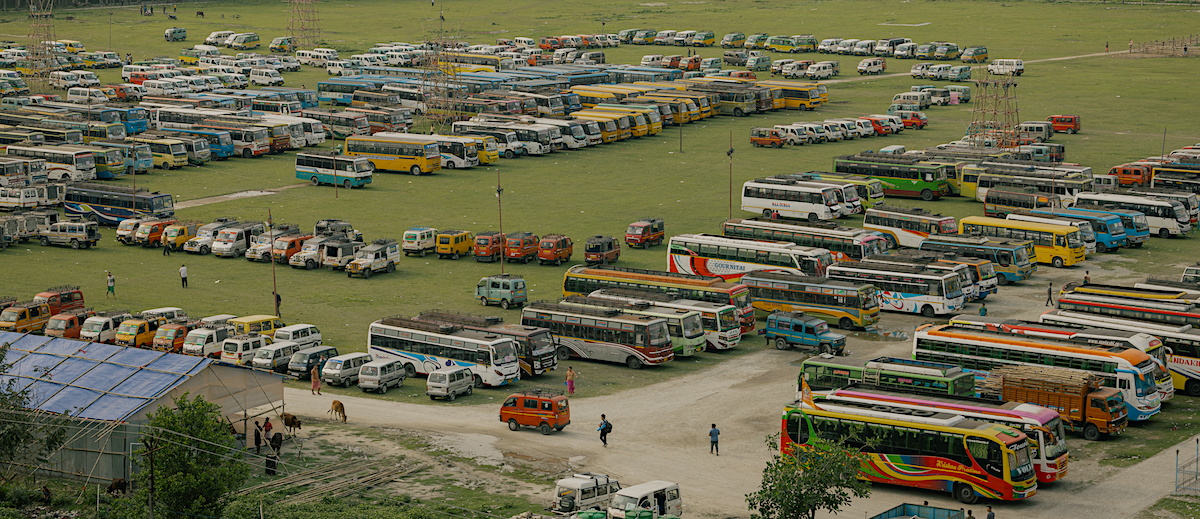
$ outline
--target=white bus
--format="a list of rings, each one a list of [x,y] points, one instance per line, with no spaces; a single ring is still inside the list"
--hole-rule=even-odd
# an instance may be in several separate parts
[[[1116,388],[1124,395],[1130,421],[1145,421],[1161,410],[1160,398],[1153,376],[1156,364],[1147,354],[1135,349],[1117,349],[1104,345],[1087,345],[1060,340],[1032,337],[1015,337],[1007,333],[976,330],[951,324],[945,325],[928,325],[918,328],[913,340],[913,355],[915,359],[959,365],[966,369],[986,371],[1006,365],[1052,366],[1056,368],[1098,376],[1105,386]]]
[[[693,355],[697,352],[703,350],[706,344],[700,314],[694,311],[661,307],[646,301],[623,301],[582,296],[568,296],[561,300],[559,304],[592,308],[615,308],[627,314],[662,318],[666,320],[673,350],[676,357]]]
[[[727,220],[722,226],[722,231],[725,236],[789,242],[803,246],[821,247],[829,250],[834,261],[860,261],[867,256],[887,253],[888,242],[876,232],[867,229],[839,226],[829,222],[823,222],[806,224],[759,218]]]
[[[647,302],[659,307],[693,311],[700,313],[702,330],[704,331],[707,348],[718,350],[730,349],[740,344],[741,330],[737,316],[737,309],[733,305],[686,299],[677,299],[669,294],[635,289],[616,288],[612,289],[601,289],[588,294],[588,298],[612,300],[626,302]]]
[[[671,237],[668,243],[668,270],[672,272],[722,278],[726,281],[735,282],[747,273],[753,271],[785,272],[799,275],[822,276],[829,265],[834,263],[829,249],[799,246],[789,242],[769,241],[705,234],[682,234]]]
[[[425,95],[420,88],[413,88],[400,86],[393,84],[386,84],[382,89],[385,93],[398,95],[400,100],[400,106],[411,109],[419,116],[425,114],[428,110]]]
[[[997,282],[994,277],[984,280],[972,275],[974,268],[964,264],[956,264],[941,262],[931,257],[914,255],[915,256],[898,255],[886,255],[872,256],[864,259],[863,263],[898,265],[905,265],[923,267],[930,270],[952,272],[957,275],[966,301],[976,301],[979,294],[991,293],[991,289],[995,288]]]
[[[838,263],[828,268],[826,278],[874,285],[879,291],[880,306],[881,310],[907,313],[919,313],[926,318],[953,313],[964,308],[965,296],[959,274],[953,271],[933,270],[918,266],[898,265],[862,262],[858,263]]]
[[[477,144],[472,137],[449,136],[434,134],[429,136],[438,142],[440,152],[442,169],[457,169],[470,168],[479,165],[479,158]],[[386,136],[396,134],[392,132],[379,132],[374,135]]]
[[[1149,334],[1159,339],[1164,347],[1147,351],[1152,357],[1164,363],[1170,374],[1174,389],[1183,391],[1190,396],[1200,396],[1200,330],[1196,330],[1190,325],[1182,325],[1150,322],[1141,320],[1077,312],[1066,310],[1052,310],[1040,315],[1039,322],[1069,327],[1087,327]]]
[[[1095,204],[1136,211],[1145,215],[1150,228],[1151,235],[1157,233],[1160,238],[1190,234],[1192,230],[1190,212],[1181,202],[1148,196],[1122,195],[1118,194],[1085,192],[1077,194],[1077,203]]]
[[[924,241],[932,236],[952,234],[958,235],[958,227],[954,217],[935,214],[920,208],[907,208],[881,205],[866,210],[862,227],[880,232],[888,242],[890,248],[904,247],[919,248]]]
[[[325,131],[322,122],[314,118],[302,117],[298,111],[292,116],[268,114],[261,118],[268,121],[279,121],[289,124],[289,132],[292,136],[292,145],[297,148],[316,146],[325,142]],[[300,130],[298,139],[296,130]]]
[[[146,111],[152,129],[168,129],[172,128],[185,129],[191,129],[192,125],[219,116],[250,116],[250,110],[197,109],[184,107],[157,107],[149,106]]]
[[[31,187],[0,187],[0,209],[10,211],[17,209],[30,208],[28,209],[36,208],[38,204],[38,189]]]
[[[661,318],[627,315],[616,309],[587,308],[553,303],[535,302],[522,308],[522,325],[549,328],[559,343],[557,353],[560,363],[573,356],[584,359],[623,363],[632,369],[638,369],[646,365],[660,365],[672,360],[674,356],[666,320]]]
[[[425,375],[440,368],[451,366],[469,367],[473,373],[475,387],[506,385],[520,379],[516,345],[512,339],[485,332],[464,329],[460,326],[417,321],[401,317],[389,317],[372,323],[369,328],[368,339],[368,351],[375,360],[396,360],[403,364],[408,376]]]
[[[833,219],[844,215],[842,206],[838,201],[838,189],[832,185],[815,184],[785,177],[769,177],[748,181],[743,184],[740,209],[767,217],[803,218],[812,221]]]
[[[372,163],[364,157],[354,157],[343,155],[335,155],[331,152],[322,152],[307,153],[301,152],[296,155],[295,169],[297,179],[308,180],[314,185],[339,185],[347,189],[363,187],[372,182],[374,168]]]
[[[60,148],[56,146],[22,146],[13,144],[7,146],[6,154],[12,156],[35,159],[45,159],[48,171],[47,175],[49,180],[58,182],[67,181],[76,182],[96,179],[96,169],[94,156],[91,152],[75,149]]]
[[[1096,252],[1096,235],[1089,220],[1068,217],[1064,216],[1050,217],[1046,217],[1009,213],[1005,219],[1045,224],[1065,226],[1072,226],[1078,228],[1083,239],[1086,254],[1092,254]]]

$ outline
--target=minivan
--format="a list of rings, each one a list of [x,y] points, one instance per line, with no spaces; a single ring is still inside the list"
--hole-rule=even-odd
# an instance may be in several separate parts
[[[457,366],[438,368],[428,374],[426,393],[432,401],[442,397],[452,402],[459,394],[469,395],[473,392],[474,384],[474,377],[469,367]]]
[[[277,86],[281,86],[285,83],[282,75],[276,70],[269,68],[255,68],[250,71],[249,78],[249,82],[256,85]]]
[[[212,325],[195,329],[189,332],[184,340],[183,353],[189,355],[218,358],[222,355],[222,346],[224,342],[232,333],[232,328],[224,325]]]
[[[71,103],[89,104],[96,103],[104,103],[109,101],[108,97],[101,88],[72,87],[68,90],[67,101]]]
[[[179,94],[174,83],[161,80],[146,80],[140,84],[146,89],[148,96],[175,96]]]
[[[406,376],[406,372],[402,363],[397,360],[375,360],[362,365],[359,373],[358,386],[364,392],[374,390],[381,394],[386,393],[389,387],[402,387]]]
[[[651,481],[621,489],[613,497],[608,509],[608,517],[612,519],[625,519],[627,512],[633,512],[638,509],[654,510],[659,516],[666,515],[680,516],[682,512],[682,502],[678,484],[664,481]],[[639,516],[635,511],[634,516]]]
[[[1017,59],[996,59],[986,67],[991,74],[1003,75],[1012,74],[1020,77],[1024,72],[1023,60]]]
[[[53,71],[49,77],[49,84],[52,88],[65,89],[82,86],[80,81],[78,75],[71,72],[59,71]]]
[[[338,352],[336,348],[329,346],[317,346],[304,349],[295,353],[289,361],[287,371],[289,376],[293,376],[302,379],[308,378],[314,366],[323,365],[329,359],[337,356]]]
[[[296,324],[276,329],[274,333],[274,341],[289,341],[297,343],[302,349],[321,345],[322,336],[319,330],[314,326],[310,324]]]
[[[221,358],[222,361],[229,362],[238,365],[245,365],[250,363],[252,358],[256,353],[260,349],[268,344],[266,337],[256,334],[239,335],[226,339],[222,345],[223,352]]]
[[[341,385],[347,387],[358,382],[359,373],[362,366],[372,361],[370,354],[359,352],[340,355],[327,360],[321,370],[322,381],[331,385]]]
[[[205,38],[204,43],[208,45],[221,45],[227,39],[234,34],[234,31],[213,31]]]
[[[278,341],[258,349],[253,358],[252,362],[252,366],[256,368],[271,370],[277,372],[282,372],[287,371],[291,357],[302,347],[298,344],[291,341]]]

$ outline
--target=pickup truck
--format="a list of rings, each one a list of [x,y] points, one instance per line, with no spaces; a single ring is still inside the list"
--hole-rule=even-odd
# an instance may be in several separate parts
[[[98,223],[87,221],[74,221],[72,222],[60,222],[52,224],[44,230],[39,230],[40,240],[42,246],[56,245],[61,246],[69,246],[73,249],[87,249],[95,246],[102,237],[98,229]]]

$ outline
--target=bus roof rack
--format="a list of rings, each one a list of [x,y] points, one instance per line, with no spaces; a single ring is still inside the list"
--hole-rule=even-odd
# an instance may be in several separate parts
[[[855,268],[883,268],[889,271],[900,273],[919,274],[930,272],[935,272],[942,275],[945,272],[935,271],[931,271],[922,265],[906,265],[890,263],[856,262],[858,261],[842,261],[836,262],[831,266],[845,266]]]
[[[609,265],[593,265],[587,267],[588,269],[603,270],[648,275],[652,275],[678,278],[684,280],[724,281],[722,278],[715,276],[705,276],[664,271],[657,271],[653,270]]]
[[[569,296],[563,299],[562,302],[618,309],[633,309],[642,310],[647,309],[653,306],[650,302],[642,301],[629,302],[616,300],[591,298],[587,296],[580,296]]]
[[[544,301],[536,301],[527,305],[533,309],[537,309],[568,312],[599,317],[614,317],[618,316],[623,312],[614,308],[592,308],[575,306],[560,304],[559,302],[542,300]]]
[[[503,323],[503,318],[498,316],[483,316],[446,310],[427,310],[422,312],[416,317],[439,321],[444,321],[449,323],[467,326],[476,326],[485,327],[497,325]]]
[[[146,193],[149,191],[144,188],[139,188],[135,191],[133,188],[124,186],[103,184],[84,182],[71,183],[69,187],[73,187],[83,189],[89,189],[121,193],[133,194],[134,193]]]
[[[888,205],[884,204],[885,205],[876,205],[871,209],[875,210],[922,216],[931,216],[942,217],[940,213],[935,214],[923,208],[917,207],[905,207]]]
[[[607,288],[593,291],[592,294],[599,293],[611,296],[642,300],[654,302],[669,302],[679,299],[679,297],[668,294],[657,292],[627,288]]]
[[[866,161],[888,163],[906,165],[914,165],[922,161],[924,158],[909,158],[888,154],[882,154],[870,151],[865,151],[855,155],[838,156],[836,160],[857,161]]]
[[[395,315],[381,319],[382,324],[419,330],[434,333],[450,334],[462,330],[460,326],[449,324],[434,323],[423,321],[418,321],[399,315]]]

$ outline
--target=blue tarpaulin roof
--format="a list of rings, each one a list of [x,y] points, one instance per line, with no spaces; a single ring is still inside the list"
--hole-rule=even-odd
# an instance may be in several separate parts
[[[212,359],[66,339],[7,332],[0,332],[0,344],[10,343],[10,349],[3,360],[12,367],[0,376],[0,385],[15,380],[18,388],[30,388],[31,408],[83,418],[101,420],[124,421],[213,363]]]

